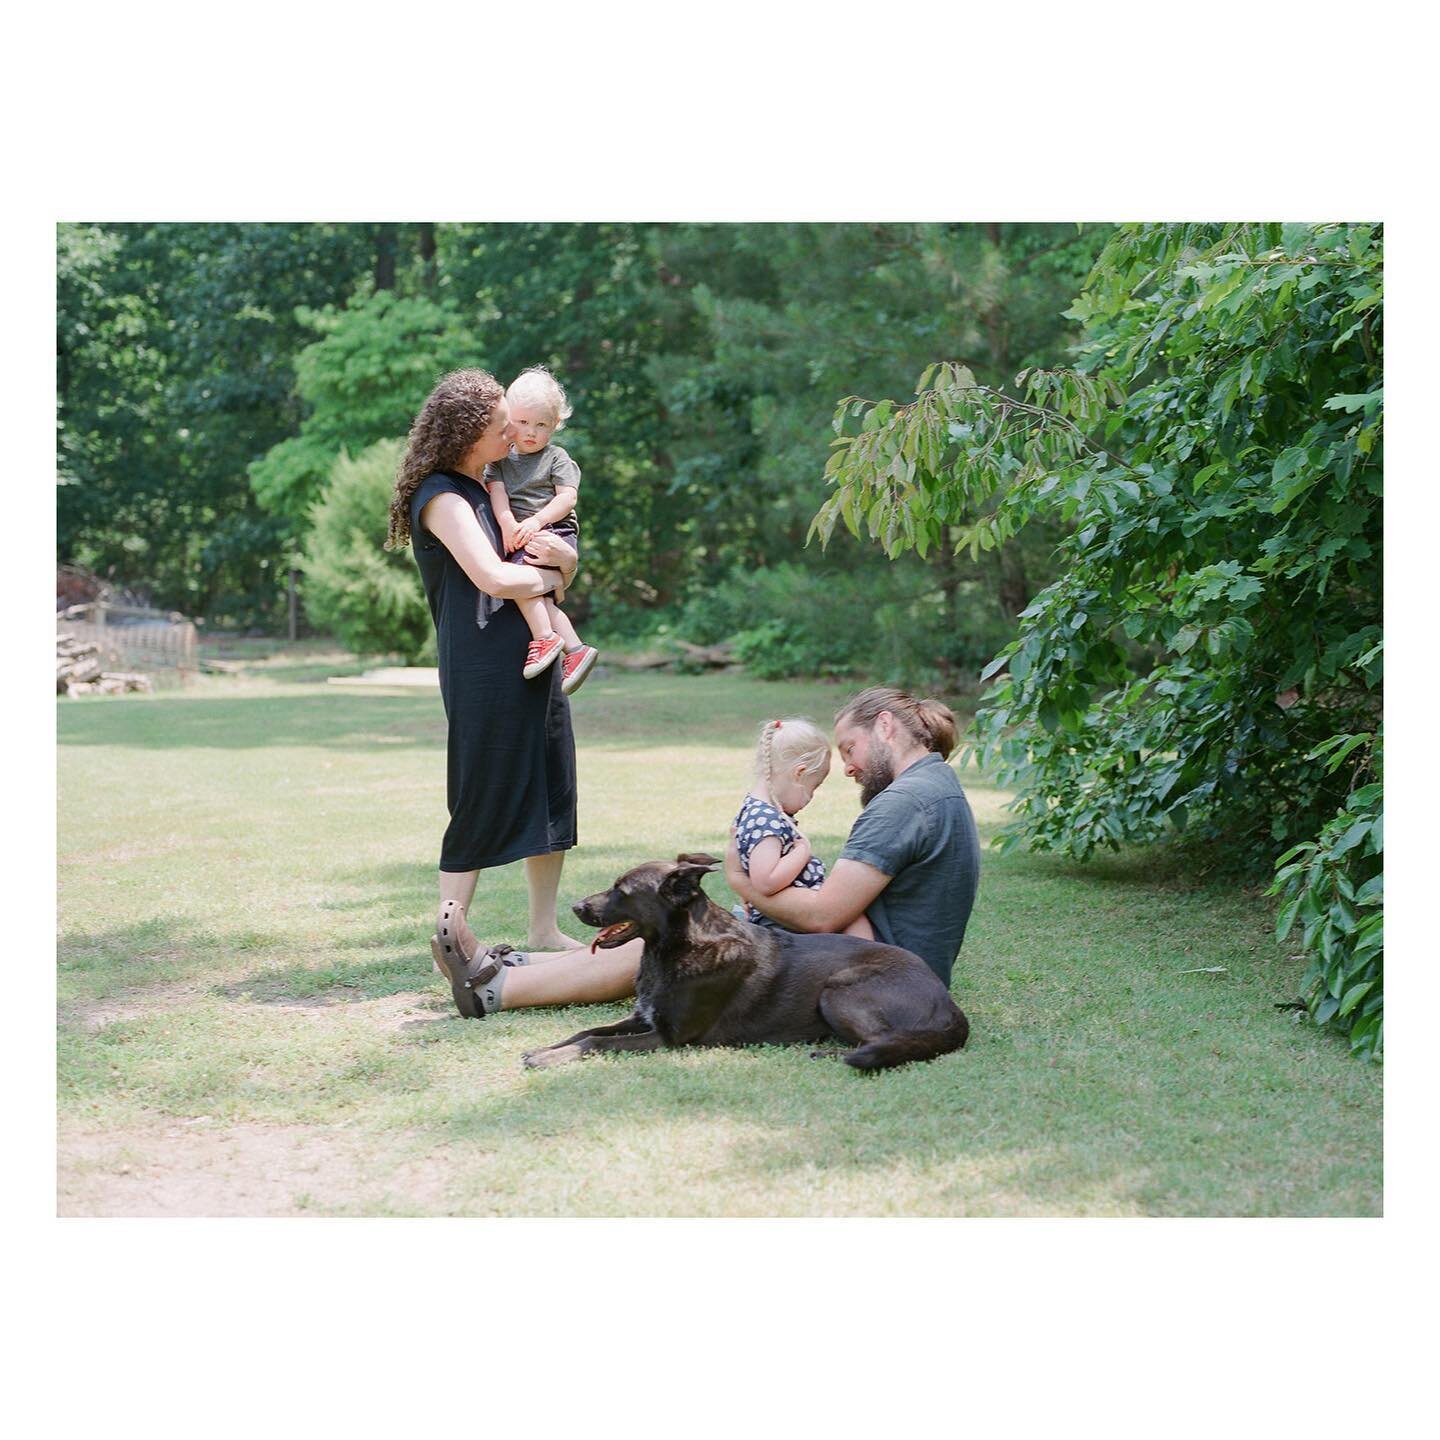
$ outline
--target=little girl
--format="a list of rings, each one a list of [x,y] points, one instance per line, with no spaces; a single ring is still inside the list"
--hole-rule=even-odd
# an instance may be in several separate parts
[[[761,730],[755,759],[754,782],[733,822],[741,864],[755,886],[769,896],[791,886],[818,888],[825,879],[825,868],[791,818],[809,803],[830,769],[830,745],[827,737],[806,719],[767,720]],[[842,932],[874,940],[874,931],[863,913]],[[750,922],[772,929],[785,929],[747,903],[743,913]]]
[[[562,388],[543,366],[524,370],[507,391],[510,419],[517,433],[509,456],[485,467],[484,477],[508,562],[530,564],[524,548],[539,529],[548,529],[577,549],[578,528],[573,518],[581,472],[567,452],[550,441],[572,412]],[[564,591],[556,591],[555,595],[515,601],[533,634],[522,672],[527,680],[543,673],[564,652],[562,690],[567,695],[580,687],[598,657],[598,651],[582,643],[568,617],[558,608]]]

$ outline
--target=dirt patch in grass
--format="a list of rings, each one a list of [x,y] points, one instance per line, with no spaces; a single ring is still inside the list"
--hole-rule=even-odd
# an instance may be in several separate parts
[[[191,982],[178,983],[118,994],[96,1001],[62,1003],[56,1010],[60,1025],[95,1033],[112,1024],[127,1022],[181,1009],[205,995],[221,995],[242,1005],[268,1011],[283,1011],[314,1015],[317,1020],[340,1007],[362,1010],[377,1029],[406,1030],[451,1019],[454,1009],[445,995],[414,992],[369,998],[341,986],[312,996],[242,994],[240,984],[221,986]]]
[[[408,1030],[453,1019],[456,1013],[448,995],[427,995],[416,992],[369,998],[359,997],[343,992],[330,991],[315,997],[294,998],[256,999],[253,1003],[267,1010],[286,1010],[322,1024],[328,1020],[328,1013],[342,1007],[358,1015],[363,1014],[367,1023],[375,1030]]]
[[[160,1121],[119,1131],[62,1127],[58,1140],[59,1177],[56,1212],[61,1216],[114,1217],[182,1217],[423,1214],[446,1213],[451,1166],[445,1149],[416,1153],[408,1143],[342,1127],[218,1123],[204,1116],[184,1121]]]
[[[147,987],[142,991],[121,992],[101,1000],[62,1003],[56,1008],[59,1025],[95,1033],[112,1024],[140,1019],[150,1015],[178,1010],[192,1003],[208,989],[206,985],[194,982],[178,982],[168,985]]]

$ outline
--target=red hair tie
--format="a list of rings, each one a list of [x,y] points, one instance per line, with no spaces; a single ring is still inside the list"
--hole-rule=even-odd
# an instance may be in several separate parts
[[[774,728],[778,729],[782,728],[782,721],[778,719],[774,723]]]

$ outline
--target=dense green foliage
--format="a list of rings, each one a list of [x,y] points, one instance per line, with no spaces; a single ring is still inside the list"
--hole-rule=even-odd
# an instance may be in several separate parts
[[[946,675],[975,674],[1013,630],[978,577],[961,585],[956,602],[968,614],[964,626],[952,626],[942,591],[936,587],[932,568],[907,556],[878,573],[865,567],[827,572],[818,566],[786,562],[752,569],[739,568],[713,585],[695,590],[673,623],[676,633],[704,645],[728,640],[749,672],[763,678],[867,676],[882,673],[934,681]]]
[[[307,602],[314,621],[330,630],[349,648],[361,654],[396,653],[407,659],[434,662],[434,632],[430,613],[416,579],[416,570],[410,555],[383,549],[388,526],[388,505],[402,448],[401,441],[380,440],[353,457],[343,450],[331,467],[323,497],[316,506],[307,536],[304,560]]]
[[[1383,786],[1379,778],[1352,791],[1341,810],[1323,827],[1316,841],[1301,843],[1279,857],[1275,882],[1269,893],[1284,896],[1277,920],[1277,935],[1283,940],[1300,921],[1302,950],[1308,961],[1301,990],[1314,1019],[1347,1035],[1354,1052],[1377,1058],[1383,1051]],[[1352,773],[1370,771],[1372,735],[1335,737],[1319,749],[1333,769],[1350,760],[1352,751],[1364,746],[1361,761],[1353,766]]]
[[[1062,317],[1107,232],[1052,225],[603,225],[61,226],[61,558],[100,567],[164,602],[224,624],[282,621],[285,571],[302,549],[337,454],[402,436],[429,383],[454,364],[482,364],[506,381],[527,364],[547,363],[565,383],[576,411],[561,439],[581,466],[585,564],[573,604],[617,633],[659,623],[684,626],[690,603],[735,574],[778,568],[767,584],[755,663],[804,675],[835,668],[835,644],[816,622],[815,592],[829,579],[890,605],[890,567],[862,545],[805,550],[806,525],[821,495],[828,412],[840,390],[905,385],[937,349],[964,356],[997,385],[1018,365],[1046,361],[1073,327]],[[864,622],[844,646],[848,668],[886,678],[961,684],[1051,570],[1051,535],[1040,525],[969,565],[946,550],[917,566],[913,622],[903,647]]]
[[[297,435],[280,442],[249,468],[255,494],[266,508],[283,516],[299,535],[306,533],[310,509],[321,496],[337,455],[384,439],[403,438],[438,375],[467,363],[474,347],[454,313],[423,297],[404,297],[382,290],[343,309],[301,310],[297,318],[322,336],[295,355],[296,389],[306,411]]]
[[[1074,369],[1028,369],[1018,399],[983,385],[961,364],[931,366],[910,403],[842,401],[829,473],[837,488],[814,522],[823,537],[839,523],[880,540],[890,555],[944,545],[948,526],[977,554],[1004,543],[1039,517],[1063,523],[1059,575],[1023,612],[1018,635],[986,670],[997,677],[977,722],[978,752],[1021,792],[1008,840],[1086,857],[1098,846],[1144,843],[1180,829],[1221,843],[1240,864],[1269,862],[1281,848],[1322,838],[1348,799],[1350,776],[1328,762],[1327,741],[1373,733],[1375,767],[1381,759],[1382,240],[1376,225],[1128,226],[1109,242],[1071,313],[1086,326]],[[1356,935],[1340,925],[1338,938],[1307,925],[1306,945],[1320,934],[1324,961]]]
[[[243,224],[60,225],[57,238],[58,558],[87,565],[192,615],[240,624],[277,621],[283,607],[283,571],[288,545],[283,522],[260,508],[246,478],[248,467],[298,426],[301,411],[294,395],[294,356],[313,336],[298,316],[301,308],[324,305],[347,292],[368,264],[371,240],[363,226]]]

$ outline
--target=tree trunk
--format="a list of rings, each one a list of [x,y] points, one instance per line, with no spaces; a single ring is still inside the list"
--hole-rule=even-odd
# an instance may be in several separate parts
[[[1000,546],[995,553],[999,573],[998,596],[1001,613],[1008,620],[1013,620],[1029,605],[1031,598],[1031,587],[1025,567],[1023,553],[1017,539],[1011,539]]]
[[[423,267],[424,283],[427,290],[433,290],[437,276],[437,247],[435,225],[427,222],[419,224],[418,248]]]
[[[377,291],[394,289],[396,276],[397,240],[397,224],[386,222],[377,226],[375,233],[375,250],[374,283]]]
[[[1010,366],[1009,337],[1006,319],[1004,297],[998,294],[981,315],[981,321],[985,331],[992,364],[996,367],[999,385],[1003,387],[1008,384]],[[988,221],[983,227],[987,241],[1003,256],[1002,236],[999,225]]]
[[[940,542],[933,561],[942,596],[943,627],[946,634],[953,636],[959,628],[958,590],[960,582],[959,568],[954,550],[954,541],[951,527],[945,524],[941,531]],[[949,675],[951,666],[950,657],[942,655],[935,657],[937,666],[941,673]]]

